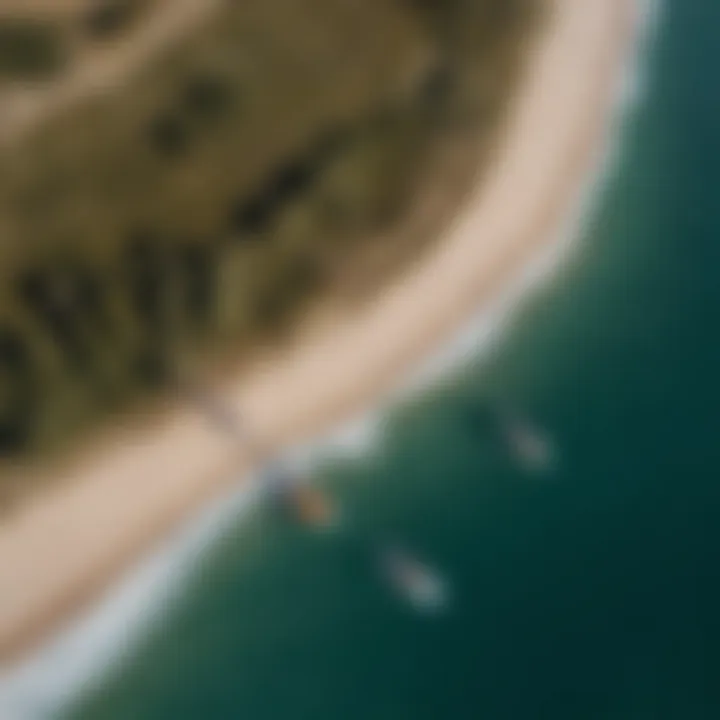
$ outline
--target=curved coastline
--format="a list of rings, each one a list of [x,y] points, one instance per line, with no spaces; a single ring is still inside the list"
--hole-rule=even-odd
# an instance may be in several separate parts
[[[608,124],[618,71],[636,15],[629,0],[556,0],[557,12],[517,101],[497,167],[481,191],[474,194],[436,249],[373,304],[343,324],[307,337],[291,354],[225,388],[228,397],[279,445],[306,439],[375,402],[395,386],[399,377],[441,342],[480,305],[490,303],[522,269],[552,242],[556,230],[575,201],[577,188],[595,163],[597,150]],[[153,543],[232,483],[246,460],[205,428],[202,419],[189,412],[174,417],[152,439],[138,438],[111,454],[74,471],[83,477],[38,497],[0,529],[0,660],[27,649],[82,606]]]

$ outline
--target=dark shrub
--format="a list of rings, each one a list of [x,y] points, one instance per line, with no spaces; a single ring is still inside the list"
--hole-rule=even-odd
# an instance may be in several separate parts
[[[230,228],[233,233],[241,237],[254,236],[259,234],[268,229],[271,221],[274,209],[271,196],[264,194],[248,200],[244,199],[237,202],[230,211],[229,222]]]
[[[227,81],[220,76],[206,75],[197,75],[189,80],[185,87],[182,98],[184,108],[194,117],[204,120],[219,117],[233,104],[234,98],[233,89]]]
[[[453,89],[454,77],[450,65],[444,64],[433,69],[427,76],[421,86],[420,91],[420,99],[422,104],[433,110],[437,109],[447,101]]]
[[[144,327],[157,331],[163,329],[166,316],[166,302],[169,271],[168,258],[157,237],[146,231],[141,230],[132,233],[123,252],[122,263],[123,281],[129,290],[131,306],[136,317]]]
[[[267,188],[267,192],[272,199],[273,204],[278,205],[298,195],[308,188],[317,175],[319,168],[315,167],[311,159],[302,158],[282,166],[272,178]]]
[[[179,157],[185,154],[189,146],[189,133],[182,119],[172,114],[164,114],[153,120],[147,130],[147,134],[150,145],[155,152],[164,157],[169,158]]]
[[[47,22],[2,18],[0,22],[0,78],[23,79],[41,79],[49,77],[61,70],[67,61],[67,49],[57,29]]]
[[[351,143],[354,135],[352,129],[348,127],[338,127],[331,130],[327,131],[314,143],[310,154],[313,162],[318,168],[337,154],[345,147]]]
[[[193,243],[179,247],[179,265],[181,286],[183,295],[183,315],[187,315],[192,323],[203,325],[212,314],[218,257],[216,248]]]
[[[92,36],[101,39],[113,36],[125,29],[135,20],[139,12],[141,3],[137,0],[94,0],[84,19],[84,23],[87,30]]]
[[[140,350],[132,366],[132,376],[139,385],[146,388],[155,389],[165,386],[171,380],[171,363],[164,348],[156,344],[152,343]]]
[[[77,369],[85,368],[89,359],[88,353],[82,342],[82,329],[83,315],[89,310],[94,314],[92,306],[93,294],[88,284],[82,282],[82,277],[65,267],[55,268],[33,268],[21,273],[16,281],[16,292],[23,304],[60,347],[67,358]]]
[[[17,331],[0,327],[0,456],[7,456],[23,451],[32,440],[32,431],[37,409],[36,404],[37,397],[30,354],[22,337]]]

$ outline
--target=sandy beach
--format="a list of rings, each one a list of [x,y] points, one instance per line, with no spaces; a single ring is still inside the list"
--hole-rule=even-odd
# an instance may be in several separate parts
[[[555,0],[556,10],[543,37],[539,40],[511,113],[496,164],[477,191],[471,193],[453,223],[423,259],[361,310],[330,325],[308,330],[291,349],[220,388],[225,399],[241,412],[251,427],[278,447],[308,439],[378,402],[405,374],[452,334],[469,317],[513,281],[517,274],[557,237],[557,230],[576,203],[584,179],[596,166],[605,140],[617,84],[630,46],[637,14],[632,0]],[[192,516],[200,505],[226,491],[249,470],[249,458],[209,428],[202,418],[190,409],[174,412],[150,433],[128,430],[123,442],[62,469],[46,489],[3,520],[0,530],[0,664],[30,650],[95,598],[97,594],[167,533]]]

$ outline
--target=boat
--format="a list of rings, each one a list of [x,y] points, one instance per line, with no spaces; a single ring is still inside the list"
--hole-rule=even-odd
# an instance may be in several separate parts
[[[285,501],[289,507],[293,516],[300,524],[317,528],[328,527],[334,525],[337,515],[334,505],[326,494],[308,484],[297,484],[285,494]]]
[[[555,450],[551,441],[540,429],[523,416],[506,408],[501,408],[498,412],[500,430],[514,458],[527,471],[546,471],[553,465],[555,458]]]
[[[449,598],[449,592],[446,584],[438,573],[403,549],[395,546],[383,547],[380,552],[380,569],[386,580],[393,590],[417,610],[425,612],[434,612],[442,610],[447,606]]]
[[[262,479],[266,489],[270,494],[274,504],[282,514],[301,525],[318,529],[330,527],[336,524],[338,517],[337,508],[328,495],[317,488],[309,484],[304,477],[274,463],[266,471]]]

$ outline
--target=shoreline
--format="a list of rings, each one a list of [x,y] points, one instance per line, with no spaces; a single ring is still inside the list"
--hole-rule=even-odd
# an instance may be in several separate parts
[[[535,63],[510,118],[507,144],[481,193],[474,192],[439,245],[379,300],[356,318],[297,349],[291,357],[229,388],[234,402],[276,444],[297,443],[381,400],[410,366],[414,367],[469,316],[505,288],[508,272],[514,275],[545,249],[570,208],[577,187],[595,165],[595,155],[607,125],[620,62],[625,59],[626,35],[632,32],[632,4],[626,0],[561,0],[547,39],[540,39],[542,60]],[[145,438],[84,470],[85,477],[69,486],[50,489],[0,529],[0,587],[12,589],[0,599],[0,660],[27,651],[97,593],[149,547],[223,491],[238,474],[242,459],[207,429],[202,419],[187,411],[166,424],[150,448]],[[364,377],[348,379],[347,367],[358,367]],[[536,129],[543,124],[551,132],[538,142]],[[480,247],[476,236],[497,238]],[[324,385],[307,392],[313,377]],[[572,84],[579,74],[584,83],[580,88]],[[147,478],[158,480],[148,489]]]

